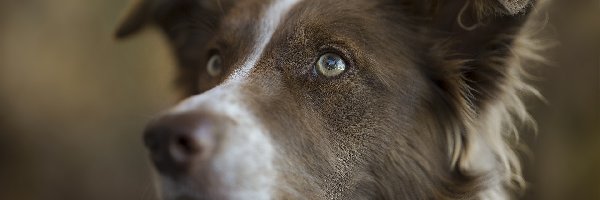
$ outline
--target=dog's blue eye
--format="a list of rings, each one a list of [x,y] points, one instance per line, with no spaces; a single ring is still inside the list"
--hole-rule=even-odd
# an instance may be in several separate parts
[[[219,75],[221,73],[222,69],[221,64],[222,66],[222,61],[220,56],[219,54],[215,54],[211,56],[207,63],[206,69],[209,75],[214,77]]]
[[[317,63],[316,67],[318,72],[324,76],[329,77],[337,76],[346,70],[346,64],[342,57],[336,54],[331,53],[327,53],[323,55],[322,55],[317,62]]]

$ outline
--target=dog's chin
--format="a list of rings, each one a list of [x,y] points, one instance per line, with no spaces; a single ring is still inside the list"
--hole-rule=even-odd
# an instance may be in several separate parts
[[[180,195],[170,199],[164,198],[164,200],[202,200],[219,199],[225,199],[223,198],[211,197],[205,196],[207,197],[198,197],[187,195]]]
[[[181,180],[177,181],[167,178],[161,177],[158,182],[161,200],[192,200],[215,199],[225,199],[223,198],[219,198],[214,195],[214,190],[213,192],[209,191],[204,191],[198,190],[198,188],[195,184],[191,184],[191,181],[185,180]]]
[[[158,179],[160,180],[159,185],[160,195],[162,200],[208,200],[217,199],[221,200],[234,199],[266,199],[265,193],[259,194],[255,191],[246,190],[233,187],[229,187],[225,185],[211,184],[203,184],[204,181],[188,179],[180,179],[176,181],[170,178],[163,178]]]
[[[182,195],[177,197],[176,197],[172,200],[198,200],[198,198],[192,197],[186,195]]]
[[[191,191],[187,189],[166,189],[163,188],[161,192],[162,194],[160,199],[165,200],[195,200],[216,199],[228,199],[224,197],[220,197],[213,194],[210,194],[210,192],[195,191]],[[185,186],[182,186],[182,188],[185,188]]]
[[[177,191],[172,191],[164,190],[163,193],[161,200],[210,200],[217,199],[221,200],[234,199],[241,199],[239,198],[233,197],[236,195],[231,195],[236,193],[237,192],[233,191],[232,190],[230,194],[226,194],[222,192],[214,191],[183,191],[181,190]],[[252,198],[247,198],[250,199]]]

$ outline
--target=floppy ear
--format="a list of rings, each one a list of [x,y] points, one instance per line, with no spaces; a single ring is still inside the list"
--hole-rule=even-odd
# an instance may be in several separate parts
[[[537,2],[533,0],[408,0],[410,9],[420,20],[417,26],[428,37],[425,42],[430,42],[431,49],[426,54],[430,57],[427,61],[427,72],[444,102],[439,106],[434,103],[434,109],[439,109],[449,113],[452,117],[440,117],[440,120],[451,121],[445,129],[447,133],[452,166],[459,174],[476,179],[486,173],[493,177],[481,178],[496,182],[491,190],[503,191],[518,188],[524,184],[521,175],[519,160],[514,151],[512,142],[517,136],[515,123],[531,120],[520,98],[524,94],[538,94],[523,80],[526,75],[521,62],[526,59],[539,59],[535,53],[540,44],[533,42],[529,36],[532,31],[533,10]],[[503,189],[502,186],[512,186]]]
[[[198,91],[198,66],[202,66],[203,58],[203,52],[207,42],[211,38],[219,24],[222,17],[233,2],[229,0],[140,0],[135,2],[116,31],[116,37],[120,39],[125,38],[134,34],[149,25],[157,26],[166,36],[170,44],[173,49],[178,63],[179,71],[179,75],[177,79],[177,83],[184,91],[186,95],[192,94]]]
[[[514,58],[513,50],[517,49],[515,42],[529,18],[530,12],[535,4],[535,0],[410,0],[416,15],[422,18],[424,22],[420,22],[432,37],[434,57],[439,57],[431,65],[435,66],[430,75],[439,83],[463,88],[459,91],[468,93],[466,100],[473,104],[473,108],[477,111],[487,102],[503,95],[503,87],[513,70],[520,70],[517,65],[512,65],[509,61]],[[438,63],[450,60],[461,64],[455,68],[448,67],[449,63]],[[463,83],[456,83],[457,80],[448,80],[455,78],[458,73]]]
[[[169,30],[177,25],[186,24],[190,27],[195,21],[204,23],[208,22],[216,23],[217,19],[230,5],[232,1],[218,0],[136,0],[132,5],[117,29],[115,35],[118,39],[127,37],[139,31],[148,25],[157,25],[169,34],[172,30]]]

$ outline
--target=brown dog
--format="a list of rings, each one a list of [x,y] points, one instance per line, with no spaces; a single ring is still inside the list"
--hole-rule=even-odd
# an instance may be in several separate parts
[[[163,197],[167,199],[510,199],[523,188],[519,161],[513,149],[517,122],[530,119],[521,100],[521,94],[537,93],[523,81],[522,60],[537,58],[533,51],[536,47],[527,35],[536,3],[529,0],[358,0],[347,1],[325,0],[144,0],[135,6],[117,33],[118,37],[128,36],[148,24],[155,24],[163,30],[175,51],[180,68],[179,85],[184,89],[186,100],[150,123],[143,137],[160,174]]]

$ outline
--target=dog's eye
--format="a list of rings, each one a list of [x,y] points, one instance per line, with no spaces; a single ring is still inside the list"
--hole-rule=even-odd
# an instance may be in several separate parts
[[[209,75],[215,77],[213,76],[217,76],[221,73],[222,69],[222,62],[221,58],[219,54],[213,54],[210,58],[207,63],[206,69]]]
[[[318,72],[324,76],[329,77],[337,76],[338,75],[345,71],[346,67],[346,64],[342,57],[336,54],[331,53],[327,53],[323,55],[318,59],[316,67]]]

